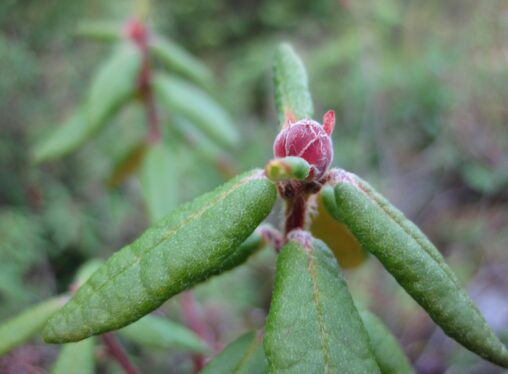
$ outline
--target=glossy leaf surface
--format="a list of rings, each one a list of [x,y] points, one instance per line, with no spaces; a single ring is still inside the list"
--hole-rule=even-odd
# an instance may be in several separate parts
[[[248,332],[231,343],[216,357],[207,365],[201,373],[204,374],[222,374],[226,373],[237,374],[259,374],[268,373],[268,367],[265,355],[263,349],[263,337],[261,332]]]
[[[294,122],[304,118],[311,118],[313,115],[313,107],[312,100],[308,85],[308,77],[304,66],[301,60],[290,45],[283,44],[277,49],[274,60],[274,75],[275,97],[279,118],[280,125],[284,126],[288,120]]]
[[[135,322],[119,330],[118,333],[127,339],[143,347],[161,349],[165,350],[175,348],[179,348],[192,351],[201,352],[207,351],[207,346],[194,332],[179,324],[165,318],[148,315]]]
[[[271,373],[378,373],[379,369],[372,353],[368,337],[344,280],[333,255],[323,242],[312,238],[307,232],[293,230],[290,234],[290,241],[281,251],[278,257],[275,287],[267,323],[264,346]]]
[[[178,192],[176,165],[169,148],[162,142],[158,142],[150,146],[144,159],[142,167],[140,171],[140,178],[142,189],[143,197],[146,204],[151,222],[154,223],[166,215],[175,208],[178,202],[177,190]]]
[[[228,114],[210,97],[206,93],[195,86],[176,77],[158,74],[154,78],[154,87],[157,95],[160,99],[161,103],[167,108],[169,112],[173,111],[184,116],[192,121],[195,126],[199,128],[212,139],[216,142],[227,147],[234,147],[240,140],[237,130]]]
[[[30,308],[18,315],[0,324],[0,356],[8,352],[12,349],[24,343],[40,332],[49,318],[64,304],[68,297],[60,297],[48,300]]]
[[[255,170],[237,177],[215,190],[179,207],[144,233],[141,237],[112,256],[77,292],[66,306],[50,320],[45,330],[45,341],[57,343],[80,340],[92,335],[123,327],[155,309],[172,296],[206,279],[223,268],[224,262],[253,231],[270,212],[276,199],[275,186],[263,174],[261,170]]]
[[[508,367],[508,351],[489,327],[481,314],[446,263],[439,252],[419,229],[412,223],[397,209],[365,182],[353,174],[342,171],[335,189],[336,204],[340,220],[349,228],[365,249],[374,254],[407,292],[427,311],[436,324],[442,328],[445,333],[470,350],[499,365]]]

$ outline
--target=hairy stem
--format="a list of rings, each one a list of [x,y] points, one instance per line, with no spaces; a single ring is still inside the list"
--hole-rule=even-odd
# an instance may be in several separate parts
[[[116,338],[112,333],[106,333],[101,335],[101,339],[107,348],[108,352],[119,364],[127,374],[138,374],[138,371],[130,361],[124,350]]]

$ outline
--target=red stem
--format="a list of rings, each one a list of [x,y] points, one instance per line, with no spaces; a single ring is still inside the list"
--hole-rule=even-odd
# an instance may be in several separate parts
[[[120,344],[112,333],[106,333],[101,335],[102,341],[106,346],[111,357],[115,359],[124,370],[128,374],[138,374],[138,371],[133,365],[130,361],[124,350]]]
[[[287,238],[288,233],[296,229],[304,229],[307,207],[307,196],[303,194],[299,194],[291,198],[286,199],[285,220],[284,237]]]

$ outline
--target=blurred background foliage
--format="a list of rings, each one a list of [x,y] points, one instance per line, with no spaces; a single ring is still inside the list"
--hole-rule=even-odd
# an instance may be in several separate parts
[[[242,136],[242,145],[229,153],[238,171],[261,166],[272,156],[271,146],[277,130],[271,79],[272,54],[277,43],[283,39],[293,43],[307,65],[318,120],[327,109],[335,109],[339,122],[334,133],[336,165],[358,173],[378,187],[431,237],[457,272],[493,328],[507,338],[508,314],[508,3],[498,0],[428,1],[274,0],[160,1],[151,1],[150,22],[160,33],[172,38],[206,63],[216,74],[216,87],[210,93],[230,112]],[[98,62],[106,57],[110,47],[76,36],[77,25],[88,20],[126,21],[142,6],[139,2],[83,0],[18,1],[3,0],[0,9],[0,320],[22,310],[27,306],[67,289],[76,269],[90,257],[105,257],[139,235],[149,222],[139,194],[140,187],[133,177],[112,188],[110,182],[116,163],[139,138],[141,117],[135,108],[124,111],[109,128],[76,153],[56,162],[34,167],[29,152],[34,143],[58,125],[77,104]],[[422,311],[394,283],[373,258],[346,274],[354,294],[380,315],[390,326],[420,373],[497,373],[501,371],[470,354],[442,334]],[[196,289],[202,313],[223,345],[231,341],[246,329],[262,327],[268,309],[275,263],[271,252],[263,252],[241,268],[214,279]],[[207,154],[168,139],[174,150],[174,166],[179,176],[180,201],[185,201],[223,182],[224,172],[202,164]],[[136,363],[147,372],[183,372],[190,366],[188,355],[181,353],[155,352],[127,346]],[[37,343],[19,349],[0,361],[5,370],[43,370],[51,365],[56,349]],[[178,302],[172,299],[160,312],[181,320]],[[104,363],[99,370],[113,373],[119,369]]]

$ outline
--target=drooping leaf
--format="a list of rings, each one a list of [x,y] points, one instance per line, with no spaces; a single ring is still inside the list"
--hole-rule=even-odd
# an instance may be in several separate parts
[[[337,210],[341,221],[346,224],[365,249],[374,254],[407,292],[428,312],[431,317],[447,334],[465,347],[488,360],[501,366],[508,367],[508,352],[488,325],[439,252],[419,229],[383,197],[364,181],[353,174],[337,170],[335,193]]]
[[[84,110],[81,108],[75,112],[65,121],[63,125],[59,126],[46,138],[35,145],[33,152],[33,158],[36,163],[44,162],[56,159],[64,156],[76,150],[85,142],[89,139],[90,133],[90,129],[87,122]]]
[[[119,186],[123,182],[130,176],[137,171],[145,157],[146,152],[148,147],[144,140],[134,145],[115,165],[112,172],[107,181],[108,185],[113,188]]]
[[[119,40],[122,36],[122,30],[123,26],[118,23],[102,21],[87,21],[80,24],[77,29],[77,34],[81,36],[99,41],[109,42],[113,42]]]
[[[192,331],[185,327],[177,323],[167,319],[150,315],[147,315],[135,322],[119,330],[118,333],[127,339],[143,347],[168,350],[166,349],[178,348],[198,352],[207,352],[207,345]]]
[[[154,223],[166,215],[175,208],[178,202],[178,194],[177,196],[178,186],[175,159],[172,155],[169,148],[162,141],[150,145],[144,160],[140,173],[140,178],[143,197],[146,204],[151,222]]]
[[[27,341],[39,333],[48,319],[64,304],[67,299],[66,295],[65,297],[59,297],[48,300],[28,309],[20,314],[4,322],[0,326],[0,356],[6,353]]]
[[[335,256],[341,268],[350,268],[358,266],[366,260],[367,256],[367,252],[363,249],[358,241],[345,225],[337,221],[326,208],[327,204],[333,203],[332,207],[336,205],[333,188],[327,185],[316,198],[317,209],[311,223],[310,230],[315,237],[324,241]]]
[[[361,308],[359,310],[361,318],[369,336],[369,338],[374,355],[382,373],[387,374],[395,373],[400,374],[410,374],[414,372],[407,357],[401,347],[399,343],[380,319],[374,314],[368,310]]]
[[[274,77],[275,97],[279,118],[280,125],[284,126],[288,120],[295,121],[305,118],[312,118],[313,112],[313,107],[312,100],[308,85],[308,79],[306,70],[300,58],[289,44],[283,44],[277,48],[274,60]]]
[[[177,73],[187,77],[193,80],[197,83],[205,87],[209,87],[213,80],[212,74],[206,66],[184,49],[172,41],[160,36],[155,36],[149,40],[149,47],[152,52],[166,64],[169,69],[173,70]]]
[[[95,338],[91,337],[82,341],[74,343],[70,343],[63,345],[56,362],[51,372],[53,374],[95,374]]]
[[[264,347],[269,362],[270,372],[279,373],[378,373],[379,370],[370,347],[368,337],[346,285],[341,275],[336,261],[331,252],[322,241],[312,238],[309,233],[302,231],[293,231],[289,236],[290,241],[281,251],[278,258],[275,285],[267,323]]]
[[[141,237],[112,256],[76,293],[63,309],[50,320],[45,329],[45,341],[56,343],[81,340],[91,335],[123,327],[155,309],[172,296],[202,281],[222,267],[224,262],[253,231],[270,212],[276,197],[275,187],[263,174],[262,170],[255,170],[239,176],[213,191],[179,207],[144,233]]]
[[[90,136],[92,135],[105,125],[118,111],[128,100],[134,96],[138,83],[138,77],[141,68],[142,58],[140,51],[136,46],[129,42],[125,42],[116,48],[108,59],[99,69],[92,81],[87,103],[87,117]]]
[[[243,335],[231,343],[216,357],[207,365],[201,373],[204,374],[222,374],[226,373],[237,374],[259,374],[268,373],[268,367],[265,355],[263,349],[263,337],[262,332],[256,332],[252,331]]]
[[[227,147],[234,147],[239,141],[239,135],[229,115],[211,98],[206,93],[195,86],[176,77],[166,75],[159,73],[154,76],[154,85],[155,91],[163,105],[171,112],[173,111],[188,118],[199,128],[212,139],[216,142]]]

